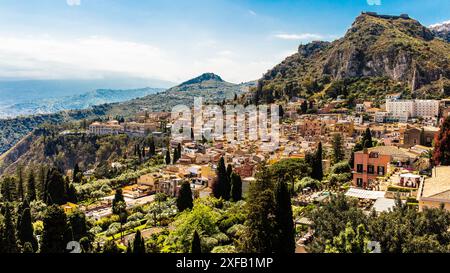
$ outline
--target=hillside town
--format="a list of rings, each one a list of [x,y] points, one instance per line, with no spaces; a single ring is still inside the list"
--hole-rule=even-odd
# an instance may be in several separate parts
[[[155,93],[121,101],[113,100],[90,106],[0,120],[0,253],[38,253],[153,254],[157,253],[194,254],[263,254],[287,257],[291,254],[318,253],[368,254],[373,253],[450,253],[450,45],[442,25],[425,26],[405,13],[389,15],[360,11],[343,37],[339,39],[298,43],[295,51],[255,80],[229,82],[209,71],[179,84],[162,81],[169,89],[154,89]],[[118,42],[106,47],[111,41],[102,38],[100,42],[79,40],[84,49],[73,54],[75,59],[94,44],[101,54],[123,55],[127,49],[136,53],[131,66],[135,72],[150,63],[163,71],[171,66],[169,61],[152,62],[153,55],[166,55],[162,49],[132,42]],[[205,46],[195,43],[198,52],[210,47],[215,49],[208,62],[224,61],[234,66],[235,53],[212,42]],[[127,57],[108,60],[104,66],[95,66],[95,54],[91,54],[93,68],[82,75],[101,74],[102,67],[112,67],[111,75],[116,75],[127,62]],[[174,67],[160,74],[170,74],[177,79],[205,69],[195,61],[179,66],[190,73],[181,73]],[[270,32],[270,40],[291,41],[302,40],[304,35]],[[247,17],[258,17],[259,13],[249,10]],[[89,102],[93,97],[87,95],[82,98]],[[34,58],[21,58],[20,64]],[[181,268],[186,267],[187,261],[183,258]],[[71,6],[80,6],[80,2],[71,2]],[[29,107],[30,102],[15,107]],[[62,62],[54,71],[65,67]]]
[[[242,195],[246,195],[251,183],[255,183],[258,167],[262,164],[272,165],[284,160],[293,159],[304,159],[318,149],[319,142],[323,148],[322,167],[325,174],[330,173],[334,165],[342,161],[353,162],[348,179],[337,188],[304,187],[298,201],[304,205],[325,202],[330,196],[343,192],[348,197],[356,198],[364,210],[381,212],[392,209],[398,196],[404,201],[416,205],[420,211],[425,207],[437,208],[443,203],[450,211],[450,200],[446,193],[450,188],[446,181],[450,168],[442,166],[433,168],[430,158],[433,148],[433,144],[439,132],[439,127],[450,114],[450,100],[401,100],[399,93],[386,97],[386,104],[376,109],[369,100],[357,103],[354,111],[341,108],[343,101],[334,101],[318,109],[313,102],[295,98],[281,106],[283,113],[281,121],[279,147],[271,152],[261,149],[263,140],[251,141],[247,138],[241,141],[227,139],[222,136],[215,135],[211,141],[200,141],[171,138],[167,147],[159,147],[155,150],[163,157],[179,150],[176,160],[166,159],[166,165],[155,169],[151,172],[143,174],[121,189],[128,209],[154,202],[157,194],[163,194],[169,197],[177,197],[183,184],[188,181],[194,198],[200,198],[213,195],[212,188],[217,178],[217,170],[221,160],[242,178]],[[124,134],[131,136],[162,138],[170,133],[171,125],[178,119],[172,117],[170,113],[149,113],[145,112],[128,121],[109,120],[104,122],[95,122],[89,125],[89,134],[102,136]],[[112,214],[112,202],[114,198],[114,194],[101,198],[97,203],[86,206],[68,203],[63,206],[66,212],[70,212],[78,208],[97,221]],[[297,239],[297,251],[305,252],[304,243],[312,235],[299,233]],[[301,217],[295,220],[300,225],[308,225],[308,221]],[[361,148],[361,139],[370,138],[370,143],[365,143]],[[141,152],[151,154],[150,147]]]

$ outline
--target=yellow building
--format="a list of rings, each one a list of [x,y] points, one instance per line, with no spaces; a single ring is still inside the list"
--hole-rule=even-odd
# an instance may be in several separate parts
[[[67,214],[73,213],[76,209],[77,210],[78,207],[79,206],[73,203],[67,202],[69,203],[67,203],[63,205],[61,205],[61,208],[63,208],[64,212]]]
[[[419,210],[422,211],[424,207],[433,208],[439,208],[443,203],[446,210],[450,210],[450,166],[441,166],[433,169],[433,177],[424,180],[421,184],[419,188],[419,193],[418,197],[419,203]]]
[[[137,179],[137,184],[141,185],[154,186],[155,178],[153,174],[151,172],[150,174],[146,174],[141,176]]]
[[[214,170],[208,165],[204,165],[202,166],[201,167],[201,177],[204,178],[211,179],[215,178],[216,174]]]

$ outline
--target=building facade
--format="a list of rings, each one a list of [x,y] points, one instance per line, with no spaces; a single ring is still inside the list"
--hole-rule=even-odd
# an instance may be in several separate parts
[[[391,115],[397,117],[402,117],[407,116],[408,118],[425,117],[434,117],[438,116],[439,112],[439,100],[396,100],[386,99],[386,111]]]
[[[97,135],[114,135],[118,134],[122,132],[122,128],[118,121],[114,120],[113,121],[109,121],[105,123],[95,122],[90,125],[89,126],[89,133]]]
[[[355,152],[354,157],[353,183],[354,187],[365,188],[369,187],[377,178],[386,174],[391,159],[391,155],[385,155],[375,151],[369,152],[367,149],[359,152]]]

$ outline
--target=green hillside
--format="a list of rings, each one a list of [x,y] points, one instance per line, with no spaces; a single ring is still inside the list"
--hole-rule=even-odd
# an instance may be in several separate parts
[[[359,98],[380,100],[386,93],[400,91],[416,97],[438,98],[450,95],[450,44],[434,36],[432,32],[417,21],[409,18],[391,17],[385,17],[369,14],[361,14],[355,21],[344,37],[331,43],[325,42],[313,42],[309,44],[300,46],[298,52],[287,58],[281,63],[266,73],[258,83],[258,87],[253,90],[255,101],[269,101],[297,96],[304,97],[314,96],[323,99],[335,98],[340,95],[345,97],[351,94]]]

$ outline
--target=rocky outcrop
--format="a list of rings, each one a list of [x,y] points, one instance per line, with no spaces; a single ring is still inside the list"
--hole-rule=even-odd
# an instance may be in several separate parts
[[[302,57],[307,58],[308,58],[317,53],[323,50],[328,47],[331,43],[330,42],[318,41],[314,41],[305,45],[300,45],[298,51],[298,52]]]
[[[450,44],[436,38],[434,32],[408,16],[386,16],[364,13],[358,16],[344,37],[331,43],[325,42],[313,42],[309,44],[300,46],[297,54],[292,55],[264,75],[259,89],[271,92],[272,86],[279,90],[312,90],[316,93],[320,91],[320,84],[348,79],[371,77],[389,78],[393,82],[400,82],[406,84],[412,91],[425,89],[429,86],[434,86],[441,78],[450,79]]]

